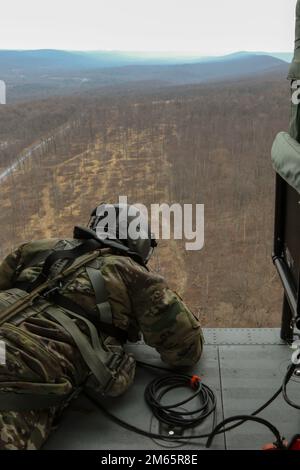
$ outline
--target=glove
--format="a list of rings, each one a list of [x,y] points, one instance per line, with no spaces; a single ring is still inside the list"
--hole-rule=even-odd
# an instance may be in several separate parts
[[[108,391],[107,396],[116,397],[121,395],[127,391],[127,390],[132,384],[134,380],[135,374],[136,363],[133,355],[129,353],[124,353],[124,349],[117,339],[109,336],[104,342],[105,345],[110,352],[118,353],[123,356],[123,367],[118,373],[114,382],[112,386]]]

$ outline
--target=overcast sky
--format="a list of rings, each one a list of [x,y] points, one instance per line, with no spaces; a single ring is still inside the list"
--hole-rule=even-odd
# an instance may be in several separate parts
[[[97,50],[194,51],[203,55],[223,54],[239,50],[266,51],[292,51],[294,36],[294,16],[296,0],[83,0],[5,0],[1,2],[0,17],[0,49],[27,49],[50,48],[82,50]]]

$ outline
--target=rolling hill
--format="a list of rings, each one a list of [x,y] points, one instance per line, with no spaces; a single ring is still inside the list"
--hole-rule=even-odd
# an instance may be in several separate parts
[[[50,96],[60,96],[75,93],[80,93],[91,90],[96,90],[101,93],[104,89],[137,87],[146,89],[150,87],[156,87],[214,82],[266,74],[280,74],[283,78],[287,73],[288,64],[280,59],[267,55],[251,54],[242,52],[222,57],[204,58],[198,63],[151,64],[151,60],[144,59],[134,56],[134,60],[116,53],[85,53],[58,51],[0,51],[0,78],[6,81],[7,87],[7,102],[14,102],[27,100],[48,98]],[[123,65],[127,61],[133,61],[132,65]],[[112,68],[111,64],[119,64]]]
[[[0,72],[5,74],[9,72],[16,71],[27,73],[33,70],[38,71],[65,70],[94,69],[125,66],[132,65],[169,65],[198,63],[217,62],[243,58],[253,55],[268,55],[289,62],[292,54],[286,53],[247,52],[243,51],[223,56],[216,56],[208,57],[197,55],[196,53],[164,52],[159,52],[92,51],[69,51],[50,49],[48,50],[42,49],[40,50],[0,50]]]
[[[92,89],[86,93],[0,107],[0,173],[20,160],[13,172],[1,180],[0,219],[1,226],[0,239],[1,256],[23,241],[34,238],[71,236],[74,224],[86,224],[91,209],[100,201],[116,201],[119,195],[127,195],[130,202],[155,203],[205,203],[205,248],[198,252],[186,252],[182,241],[161,241],[152,263],[153,269],[166,276],[171,284],[185,299],[206,326],[241,327],[276,326],[280,321],[281,290],[271,259],[273,227],[274,176],[270,160],[270,149],[275,134],[287,127],[289,108],[289,91],[282,77],[281,64],[270,58],[268,71],[264,67],[261,73],[227,82],[180,84],[181,80],[193,80],[199,66],[189,71],[177,67],[179,78],[173,79],[173,84],[155,88],[114,88],[101,94]],[[124,75],[133,72],[125,68]],[[165,67],[165,78],[170,72]]]

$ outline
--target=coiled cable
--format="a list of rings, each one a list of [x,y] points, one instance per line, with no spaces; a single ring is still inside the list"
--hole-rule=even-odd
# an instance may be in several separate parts
[[[200,377],[177,373],[156,378],[147,385],[144,393],[145,401],[158,421],[172,428],[178,427],[182,430],[195,427],[200,424],[210,416],[216,410],[216,398],[214,393],[210,387],[202,382]],[[181,388],[186,388],[194,391],[191,395],[181,401],[171,404],[163,404],[162,400],[169,392]],[[180,407],[195,400],[198,402],[195,409],[190,411],[186,411],[180,410]]]

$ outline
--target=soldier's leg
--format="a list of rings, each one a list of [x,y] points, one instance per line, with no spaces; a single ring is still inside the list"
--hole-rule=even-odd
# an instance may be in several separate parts
[[[9,411],[0,413],[0,450],[38,450],[46,440],[51,432],[55,415],[55,409],[49,409],[51,410],[18,412]]]
[[[24,323],[21,327],[5,324],[0,330],[1,339],[6,345],[6,363],[0,366],[0,391],[5,392],[20,392],[19,399],[22,400],[22,390],[38,396],[50,394],[62,397],[66,396],[78,388],[86,379],[88,370],[79,353],[66,331],[54,322],[44,318],[34,318]],[[0,411],[0,449],[39,449],[50,434],[58,410],[53,407],[48,409],[21,411],[16,410],[6,411]],[[60,410],[64,407],[60,406]]]
[[[26,390],[32,394],[47,394],[48,389],[52,395],[65,396],[75,391],[86,381],[89,371],[79,351],[66,330],[56,323],[43,316],[31,318],[20,327],[5,324],[0,330],[1,339],[6,343],[6,365],[0,365],[0,391],[10,392]],[[63,406],[58,409],[54,408],[37,411],[31,410],[25,412],[11,411],[0,411],[0,449],[37,449],[41,447],[51,432],[55,418],[61,413]],[[131,354],[127,354],[124,363],[123,370],[119,372],[112,387],[109,392],[109,396],[118,396],[125,392],[134,380],[135,362]],[[112,337],[108,337],[105,342],[107,348],[116,352],[122,349],[122,345]]]

